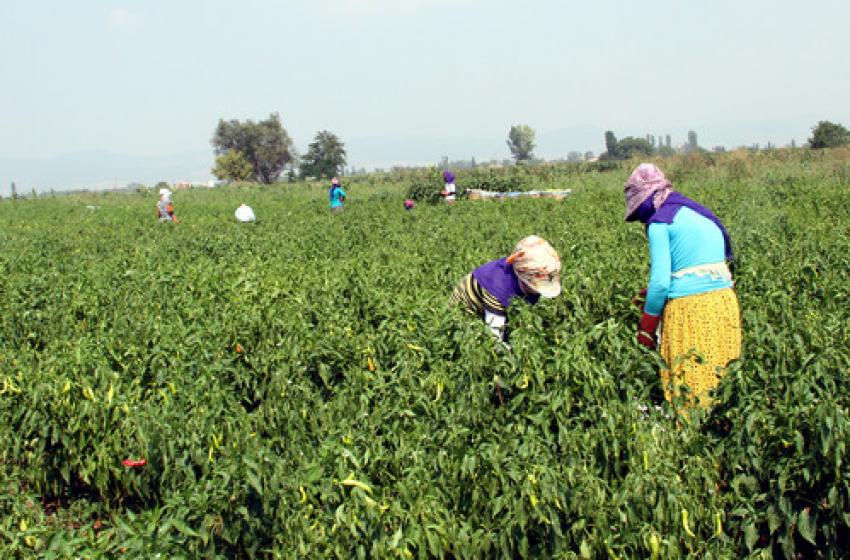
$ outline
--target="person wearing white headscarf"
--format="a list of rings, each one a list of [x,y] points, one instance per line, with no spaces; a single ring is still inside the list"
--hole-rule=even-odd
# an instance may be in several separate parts
[[[157,205],[157,214],[158,218],[161,223],[170,221],[178,224],[179,222],[175,215],[172,200],[172,192],[166,188],[161,188],[159,191],[159,199]]]
[[[560,273],[561,267],[560,257],[547,241],[537,236],[532,235],[524,238],[518,242],[510,256],[485,263],[461,279],[454,289],[451,301],[460,305],[469,313],[483,319],[493,335],[508,347],[505,329],[507,321],[507,309],[514,299],[523,299],[530,304],[536,304],[540,297],[553,299],[561,293]]]
[[[245,223],[246,222],[252,222],[256,221],[256,217],[253,209],[249,206],[243,203],[236,209],[235,214],[237,221]]]

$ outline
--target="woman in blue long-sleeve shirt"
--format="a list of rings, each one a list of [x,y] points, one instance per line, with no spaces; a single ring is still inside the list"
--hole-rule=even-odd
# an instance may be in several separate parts
[[[346,193],[343,189],[338,178],[334,176],[328,195],[329,193],[330,207],[333,212],[340,212],[343,208],[343,203],[346,198]]]
[[[660,372],[667,400],[681,394],[681,385],[687,385],[690,391],[685,400],[688,405],[696,398],[703,407],[712,403],[708,392],[715,387],[729,362],[740,357],[741,345],[740,309],[727,262],[732,260],[731,244],[725,227],[711,211],[694,201],[672,190],[672,186],[658,167],[644,163],[637,167],[625,184],[626,220],[645,223],[650,251],[650,275],[637,341],[650,348],[656,348],[655,333],[662,324],[659,350],[668,367]]]

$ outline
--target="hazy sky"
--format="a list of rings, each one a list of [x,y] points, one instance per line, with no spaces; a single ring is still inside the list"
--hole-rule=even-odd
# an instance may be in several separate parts
[[[846,0],[588,0],[584,2],[525,0],[136,0],[0,0],[0,157],[51,157],[76,151],[101,150],[133,155],[168,154],[207,149],[218,118],[259,119],[277,111],[302,152],[317,130],[328,129],[346,140],[411,137],[496,137],[503,147],[510,124],[527,123],[541,133],[582,125],[614,129],[619,137],[699,128],[701,141],[752,143],[765,138],[727,138],[718,133],[743,122],[771,123],[788,136],[775,141],[804,140],[817,120],[828,119],[850,126],[850,1]],[[365,164],[351,147],[350,163]]]

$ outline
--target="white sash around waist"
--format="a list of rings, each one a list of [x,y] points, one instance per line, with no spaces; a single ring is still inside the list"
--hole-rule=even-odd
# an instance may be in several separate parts
[[[690,274],[698,276],[707,276],[714,280],[719,280],[732,281],[732,276],[726,262],[716,262],[684,268],[672,273],[672,277],[680,278]]]

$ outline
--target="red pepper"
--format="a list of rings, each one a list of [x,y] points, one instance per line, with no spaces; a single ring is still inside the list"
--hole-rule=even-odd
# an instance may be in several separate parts
[[[142,467],[146,465],[146,459],[142,458],[138,459],[126,459],[122,460],[122,464],[126,467],[131,468],[135,468]]]

